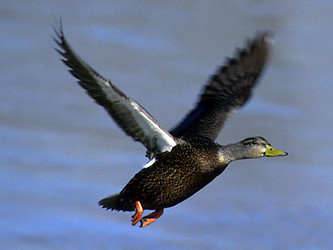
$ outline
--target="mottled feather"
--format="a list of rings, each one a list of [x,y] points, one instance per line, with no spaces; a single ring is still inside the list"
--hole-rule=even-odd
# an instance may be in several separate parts
[[[147,148],[149,157],[154,159],[147,164],[148,167],[143,169],[134,176],[120,192],[102,199],[99,203],[103,208],[121,211],[136,211],[132,219],[133,226],[141,219],[141,226],[147,226],[161,216],[164,208],[173,206],[188,198],[201,189],[222,173],[230,162],[239,159],[257,158],[267,156],[278,156],[287,155],[287,153],[273,149],[263,137],[251,137],[236,143],[222,146],[214,142],[227,118],[236,110],[243,106],[251,96],[251,91],[263,69],[268,56],[269,46],[269,41],[267,33],[259,35],[253,40],[247,44],[246,48],[237,52],[235,58],[229,59],[226,66],[220,68],[205,87],[199,101],[196,106],[184,119],[178,126],[169,133],[146,111],[136,102],[128,97],[110,82],[105,79],[81,59],[72,49],[66,40],[60,23],[59,27],[55,30],[57,37],[56,41],[61,49],[56,49],[63,57],[62,61],[68,66],[72,75],[77,78],[79,83],[95,101],[106,109],[111,116],[126,133],[142,143]],[[156,211],[142,218],[143,209],[152,209]]]

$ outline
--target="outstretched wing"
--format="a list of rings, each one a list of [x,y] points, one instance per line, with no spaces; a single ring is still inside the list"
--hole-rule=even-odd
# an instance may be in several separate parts
[[[79,57],[73,50],[65,39],[62,27],[60,23],[58,28],[54,28],[57,38],[58,39],[54,39],[60,48],[61,49],[56,49],[63,57],[62,61],[69,67],[69,71],[74,77],[78,79],[78,82],[86,91],[99,105],[103,106],[110,115],[125,132],[135,140],[141,142],[147,149],[151,153],[170,151],[172,147],[176,145],[175,139],[142,107],[136,102],[127,96],[110,82],[106,80]]]
[[[205,87],[199,101],[196,106],[184,119],[180,124],[170,131],[172,135],[179,138],[188,139],[197,137],[215,140],[217,136],[228,117],[230,117],[234,111],[242,107],[250,97],[252,88],[257,81],[267,61],[271,39],[267,33],[259,35],[254,39],[248,43],[247,48],[238,51],[237,55],[233,58],[228,60],[227,64],[219,69],[216,75],[214,75],[210,81]]]

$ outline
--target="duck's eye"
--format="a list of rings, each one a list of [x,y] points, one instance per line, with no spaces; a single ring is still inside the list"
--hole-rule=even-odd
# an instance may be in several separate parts
[[[252,145],[257,145],[258,144],[257,141],[252,141]]]

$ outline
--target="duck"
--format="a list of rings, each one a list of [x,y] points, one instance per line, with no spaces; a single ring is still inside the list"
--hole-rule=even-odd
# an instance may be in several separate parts
[[[250,98],[253,88],[257,83],[267,63],[272,42],[272,38],[269,32],[257,33],[253,39],[248,40],[243,49],[238,48],[233,58],[227,58],[226,63],[218,68],[216,72],[204,87],[198,101],[192,110],[171,131],[166,129],[136,101],[126,95],[110,81],[103,77],[76,54],[65,37],[61,22],[54,26],[55,35],[54,39],[57,45],[55,49],[60,55],[63,62],[69,69],[70,73],[76,78],[78,83],[96,103],[102,106],[124,132],[135,140],[143,144],[146,149],[147,163],[125,186],[122,190],[99,201],[99,205],[103,208],[118,211],[125,211],[134,212],[130,222],[133,226],[140,222],[140,227],[146,227],[158,219],[163,213],[165,208],[172,207],[187,199],[199,191],[223,172],[230,163],[236,160],[269,157],[285,156],[289,153],[273,148],[267,140],[260,136],[249,137],[238,142],[226,145],[221,145],[215,141],[220,131],[227,120],[237,110],[244,106]],[[143,216],[144,210],[154,210],[150,214]]]

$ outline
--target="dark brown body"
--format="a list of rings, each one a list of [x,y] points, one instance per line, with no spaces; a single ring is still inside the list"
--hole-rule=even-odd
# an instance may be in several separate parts
[[[223,172],[227,165],[219,159],[218,154],[219,145],[212,142],[194,142],[188,143],[184,142],[174,147],[171,152],[161,154],[156,157],[156,161],[152,166],[143,169],[132,178],[120,193],[107,197],[99,202],[104,207],[111,209],[127,211],[135,211],[135,201],[140,201],[144,209],[149,209],[154,210],[173,206],[188,198],[205,186],[217,176]]]
[[[267,33],[257,35],[255,39],[248,42],[246,48],[237,50],[235,57],[228,59],[225,66],[221,66],[206,85],[196,105],[175,128],[170,131],[165,130],[141,105],[127,96],[109,81],[104,78],[80,58],[71,48],[66,40],[60,23],[59,27],[54,29],[57,36],[55,40],[59,47],[58,51],[63,57],[62,61],[68,66],[72,75],[77,78],[78,82],[97,103],[104,107],[110,115],[125,132],[135,140],[140,142],[147,148],[148,156],[156,155],[156,162],[148,168],[143,169],[133,177],[121,192],[107,197],[98,203],[105,208],[126,211],[136,211],[132,218],[132,225],[136,225],[140,221],[143,228],[162,216],[164,208],[173,206],[188,198],[206,185],[222,172],[232,160],[262,157],[266,155],[269,144],[262,138],[248,138],[236,144],[231,144],[222,147],[214,143],[227,118],[246,103],[265,65],[269,52],[270,38]],[[144,209],[157,210],[146,216],[142,217]],[[269,152],[271,156],[277,156],[282,154],[273,154]]]

